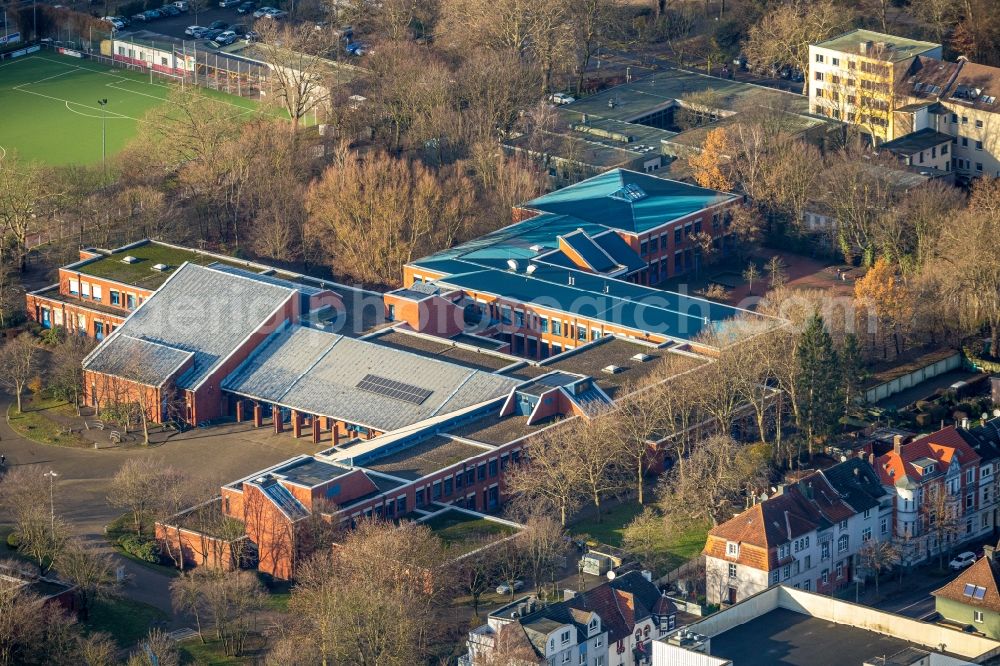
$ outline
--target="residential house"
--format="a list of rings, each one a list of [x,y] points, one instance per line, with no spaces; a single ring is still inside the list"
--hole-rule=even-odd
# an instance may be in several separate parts
[[[782,486],[777,493],[709,531],[704,553],[706,558],[706,595],[709,603],[734,604],[771,586],[780,584],[828,594],[844,587],[851,581],[857,566],[857,554],[865,542],[890,538],[892,520],[890,499],[871,467],[863,460],[855,458],[825,470],[810,473],[794,484]]]
[[[994,546],[984,546],[984,555],[950,582],[932,593],[935,598],[935,609],[945,621],[958,624],[960,628],[971,627],[976,631],[994,639],[1000,638],[1000,567],[1000,563],[997,559]]]
[[[810,112],[820,114],[855,125],[879,142],[893,138],[893,111],[898,106],[895,97],[896,83],[904,77],[914,59],[920,55],[941,58],[941,45],[858,29],[809,46],[809,64],[808,91]]]
[[[895,438],[891,449],[882,451],[883,447],[870,445],[872,463],[886,489],[892,493],[895,506],[895,536],[903,545],[903,559],[909,563],[918,562],[936,554],[949,552],[955,544],[988,533],[993,527],[989,522],[986,527],[978,516],[981,498],[979,487],[981,458],[955,425],[909,442],[902,435]]]
[[[470,632],[468,642],[469,651],[460,662],[465,666],[476,666],[501,654],[512,663],[546,664],[550,666],[572,665],[595,666],[636,666],[650,663],[650,641],[667,635],[677,627],[677,608],[643,573],[632,571],[584,592],[567,592],[567,598],[560,602],[547,604],[529,596],[502,607],[489,615],[487,623]]]

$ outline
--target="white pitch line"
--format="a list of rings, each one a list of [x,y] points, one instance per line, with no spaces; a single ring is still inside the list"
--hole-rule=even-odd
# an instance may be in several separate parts
[[[19,88],[15,88],[20,92],[39,96],[61,102],[67,105],[72,103],[73,104],[80,107],[99,112],[103,110],[97,108],[74,102],[49,95]],[[147,122],[145,121],[111,111],[107,111],[106,113],[111,114],[119,119],[129,119],[138,122]]]
[[[68,111],[86,117],[99,119],[103,117],[102,115],[88,114],[70,108],[71,104],[94,110],[98,110],[93,107],[88,107],[88,106],[73,102],[65,101],[65,106]],[[115,120],[123,119],[134,120],[138,120],[133,118],[119,114],[115,114],[115,116],[110,116],[106,119]],[[111,114],[115,112],[107,112]]]

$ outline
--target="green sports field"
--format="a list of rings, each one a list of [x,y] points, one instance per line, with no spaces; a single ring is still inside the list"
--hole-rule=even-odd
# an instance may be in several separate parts
[[[118,151],[135,135],[145,113],[164,102],[172,85],[136,72],[104,66],[93,61],[43,52],[0,64],[0,156],[14,149],[22,159],[40,161],[52,165],[96,163],[102,159],[102,110],[96,100],[107,99],[107,148],[109,156]],[[255,108],[255,101],[209,91],[223,103],[232,105],[233,117],[247,114]]]

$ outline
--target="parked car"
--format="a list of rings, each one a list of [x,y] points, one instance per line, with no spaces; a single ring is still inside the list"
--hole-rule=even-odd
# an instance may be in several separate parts
[[[224,31],[220,29],[207,29],[201,36],[200,38],[212,41],[219,35]]]
[[[223,8],[227,8],[237,6],[243,1],[241,0],[219,0],[219,7]]]
[[[953,570],[958,571],[966,568],[971,565],[976,561],[976,557],[974,553],[969,551],[966,551],[959,554],[949,562],[949,567]]]
[[[278,20],[282,19],[288,16],[288,12],[281,10],[277,9],[273,9],[264,16],[267,18]]]
[[[152,10],[148,10],[143,13],[147,21],[152,20],[158,19],[163,17],[163,14],[159,10],[153,9]]]
[[[363,56],[371,49],[368,45],[362,42],[351,42],[345,48],[346,52],[351,55],[358,56]]]
[[[175,6],[171,4],[166,5],[156,10],[165,16],[178,16],[182,13],[180,9]]]
[[[557,105],[562,105],[569,104],[576,101],[574,97],[564,93],[554,93],[549,96],[549,101]]]
[[[219,20],[215,20],[207,27],[211,30],[218,30],[223,31],[229,28],[229,25],[225,21]]]
[[[195,25],[191,25],[186,28],[184,32],[187,36],[197,37],[199,32],[206,30],[201,26]]]
[[[107,16],[100,19],[103,21],[112,25],[115,29],[119,30],[124,28],[125,24],[116,17]]]
[[[219,34],[213,41],[221,46],[225,46],[231,44],[237,40],[238,36],[235,32],[231,30],[227,30]]]
[[[259,33],[253,30],[248,30],[243,36],[244,42],[249,43],[260,41],[260,37]]]
[[[524,586],[524,581],[519,579],[514,581],[510,584],[504,582],[495,589],[498,594],[511,594],[522,589]]]
[[[193,37],[196,39],[203,39],[211,32],[208,28],[204,27],[198,27],[196,31],[194,32]]]
[[[269,6],[265,6],[260,8],[253,12],[253,18],[261,18],[268,14],[269,12],[273,11],[277,11],[277,9]]]
[[[190,7],[188,0],[177,0],[172,4],[177,7],[180,11],[185,12],[189,11]]]
[[[145,13],[137,13],[137,14],[132,15],[131,20],[135,21],[146,22],[148,19]]]
[[[247,1],[241,3],[236,10],[238,14],[245,14],[252,13],[256,7],[256,3],[251,1]]]

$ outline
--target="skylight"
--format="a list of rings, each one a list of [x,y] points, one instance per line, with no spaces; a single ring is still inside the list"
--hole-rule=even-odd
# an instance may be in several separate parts
[[[963,592],[963,596],[972,598],[976,600],[982,600],[985,595],[986,588],[982,586],[978,586],[971,583],[966,583]]]
[[[641,187],[635,184],[631,183],[625,185],[609,195],[612,198],[630,203],[646,198],[648,196]]]

